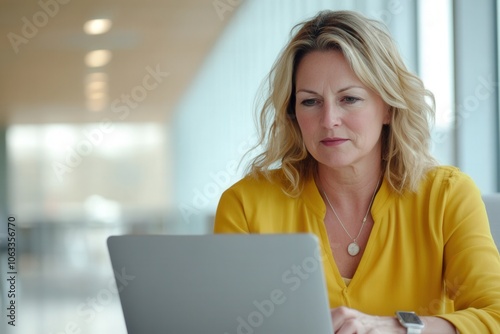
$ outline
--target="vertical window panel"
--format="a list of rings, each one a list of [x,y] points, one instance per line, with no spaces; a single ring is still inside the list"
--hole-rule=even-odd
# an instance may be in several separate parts
[[[453,165],[456,163],[454,138],[454,127],[455,115],[454,108],[453,41],[453,35],[452,8],[450,0],[422,0],[418,2],[419,48],[419,73],[427,89],[434,93],[436,101],[436,114],[435,123],[432,134],[432,149],[435,156],[441,163]]]

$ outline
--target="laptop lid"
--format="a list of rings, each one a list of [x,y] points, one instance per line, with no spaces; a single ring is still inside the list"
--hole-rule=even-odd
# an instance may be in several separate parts
[[[315,333],[333,333],[327,294],[317,237],[311,234],[261,235],[226,235],[183,236],[163,235],[113,236],[108,238],[108,247],[114,272],[127,275],[129,279],[119,294],[128,334],[166,333],[215,334],[287,333],[292,334]],[[120,278],[115,276],[118,286]]]

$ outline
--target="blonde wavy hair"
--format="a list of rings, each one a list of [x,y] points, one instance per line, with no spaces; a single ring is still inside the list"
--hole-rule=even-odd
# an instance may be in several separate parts
[[[381,161],[385,177],[394,191],[400,194],[407,190],[416,191],[419,183],[427,171],[438,164],[429,152],[430,134],[430,122],[434,120],[435,111],[433,94],[425,89],[421,80],[406,68],[391,37],[382,23],[367,18],[358,13],[349,11],[322,11],[313,18],[295,26],[292,32],[298,29],[281,53],[272,68],[267,79],[269,90],[260,114],[260,140],[258,145],[264,148],[263,152],[255,157],[249,167],[250,175],[258,176],[262,175],[270,179],[271,171],[279,166],[283,171],[288,185],[284,191],[291,196],[298,196],[301,192],[305,181],[312,176],[318,164],[306,149],[295,115],[295,76],[298,65],[304,56],[313,51],[338,50],[342,53],[360,80],[381,97],[390,108],[391,122],[382,128],[382,154]]]

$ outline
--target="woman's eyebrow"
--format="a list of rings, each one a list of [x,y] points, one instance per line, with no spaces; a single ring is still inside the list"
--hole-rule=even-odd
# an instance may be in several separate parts
[[[348,86],[337,91],[337,93],[339,93],[343,92],[352,88],[356,88],[366,90],[364,87],[355,85],[351,85],[349,86]]]
[[[350,89],[355,88],[366,90],[367,89],[361,86],[353,85],[349,85],[349,86],[342,88],[337,91],[337,93],[341,93],[345,91]],[[318,94],[318,93],[312,90],[306,89],[300,89],[296,91],[296,95],[297,94],[301,92],[313,94]]]
[[[316,92],[311,90],[305,89],[300,89],[296,91],[296,94],[300,92],[308,93],[313,94],[319,94]]]

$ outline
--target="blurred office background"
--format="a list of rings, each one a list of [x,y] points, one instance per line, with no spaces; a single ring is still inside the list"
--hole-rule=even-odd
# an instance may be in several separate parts
[[[109,235],[129,233],[194,234],[210,233],[213,215],[221,192],[242,176],[245,160],[240,164],[243,155],[255,142],[254,118],[259,87],[287,39],[293,26],[323,9],[352,9],[385,22],[393,34],[408,65],[436,95],[438,112],[433,133],[433,152],[442,163],[458,166],[473,177],[484,194],[500,191],[498,84],[498,8],[495,0],[251,0],[48,0],[34,1],[0,0],[0,217],[0,234],[6,235],[8,217],[15,217],[17,238],[17,327],[6,325],[6,253],[0,259],[1,316],[0,333],[126,333],[107,252],[106,239]]]

